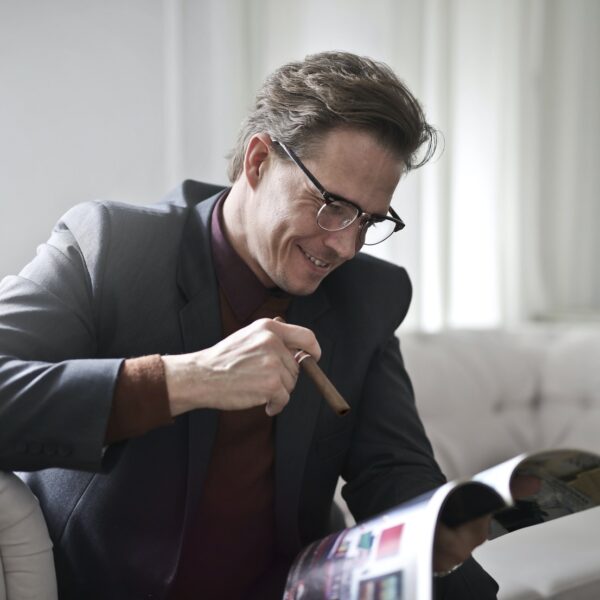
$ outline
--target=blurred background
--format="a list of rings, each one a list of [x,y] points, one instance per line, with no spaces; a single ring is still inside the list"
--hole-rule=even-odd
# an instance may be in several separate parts
[[[410,175],[400,185],[393,203],[408,227],[376,250],[378,255],[407,267],[416,289],[407,325],[430,331],[451,327],[508,327],[536,321],[585,322],[600,321],[600,64],[600,1],[589,0],[275,0],[0,0],[0,277],[20,271],[64,211],[78,202],[95,198],[152,204],[185,178],[226,184],[226,156],[262,79],[278,65],[324,49],[348,50],[387,62],[422,101],[429,120],[443,132],[446,146],[435,162]]]

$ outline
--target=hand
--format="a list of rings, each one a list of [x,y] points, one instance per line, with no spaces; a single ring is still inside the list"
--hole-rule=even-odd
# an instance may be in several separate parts
[[[213,347],[193,353],[162,357],[164,365],[171,412],[173,416],[198,408],[216,408],[222,410],[240,410],[266,404],[266,411],[269,416],[276,415],[283,410],[296,383],[300,369],[293,355],[299,348],[319,359],[321,351],[313,332],[305,328],[269,319],[260,319],[224,339]]]
[[[488,535],[491,517],[487,515],[452,528],[438,522],[434,541],[433,572],[445,572],[462,563],[469,558],[474,549],[485,542]]]
[[[542,480],[538,477],[534,475],[522,474],[516,473],[511,479],[510,484],[510,488],[512,496],[516,500],[522,499],[539,493],[542,485]]]
[[[450,528],[442,523],[438,523],[435,536],[434,547],[433,568],[434,572],[445,572],[460,564],[469,558],[473,550],[486,541],[490,527],[491,515],[486,515],[456,527]],[[516,499],[522,498],[539,493],[541,486],[541,481],[537,476],[516,474],[511,480],[510,484],[512,496]]]

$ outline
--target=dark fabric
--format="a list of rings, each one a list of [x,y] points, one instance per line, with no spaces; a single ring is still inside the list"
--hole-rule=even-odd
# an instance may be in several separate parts
[[[187,181],[166,202],[149,208],[100,202],[80,204],[65,215],[31,264],[18,276],[1,282],[0,294],[0,466],[5,469],[46,469],[25,477],[41,502],[53,542],[61,600],[167,598],[177,569],[184,534],[197,511],[218,426],[218,413],[211,410],[196,410],[142,436],[104,448],[104,438],[115,384],[123,357],[190,352],[214,345],[222,336],[219,295],[211,253],[209,224],[211,211],[219,188]],[[286,320],[313,329],[323,350],[320,364],[353,409],[343,420],[334,415],[302,372],[286,409],[275,418],[275,546],[284,562],[293,558],[303,546],[327,533],[333,492],[340,473],[347,480],[343,495],[359,521],[444,482],[416,411],[412,390],[394,333],[406,314],[412,291],[404,269],[361,254],[329,275],[313,295],[292,300]],[[490,597],[480,580],[473,581],[471,596],[446,596],[482,600]]]
[[[220,412],[216,436],[198,509],[186,534],[176,579],[169,597],[173,600],[197,599],[199,589],[206,598],[242,599],[247,596],[252,586],[262,578],[268,578],[275,561],[274,464],[273,420],[266,415],[264,405],[249,410]],[[223,338],[257,319],[284,316],[290,302],[289,296],[272,296],[245,264],[227,241],[220,224],[223,200],[222,196],[213,213],[211,222],[212,246],[216,273],[219,285]],[[261,600],[280,600],[283,590],[275,588],[273,595],[263,595]],[[231,576],[235,564],[235,577]]]
[[[472,558],[467,561],[455,572],[443,578],[434,578],[434,600],[459,600],[463,599],[474,600],[480,598],[483,600],[493,600],[497,598],[497,594],[499,589],[497,584],[482,567]]]

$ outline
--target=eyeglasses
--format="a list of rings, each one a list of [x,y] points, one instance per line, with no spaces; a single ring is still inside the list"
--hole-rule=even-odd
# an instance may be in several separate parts
[[[337,195],[328,192],[302,162],[296,154],[282,142],[275,140],[271,141],[281,147],[288,156],[304,173],[320,193],[324,203],[318,212],[316,218],[318,226],[325,231],[341,231],[352,225],[355,221],[359,220],[359,229],[356,247],[358,249],[364,245],[376,245],[387,239],[394,233],[404,228],[405,224],[390,206],[389,210],[390,216],[367,213],[353,202]]]

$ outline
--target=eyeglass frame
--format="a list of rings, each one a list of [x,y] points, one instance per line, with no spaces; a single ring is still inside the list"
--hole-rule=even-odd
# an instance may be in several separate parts
[[[366,212],[354,202],[336,194],[327,191],[324,187],[303,163],[293,150],[281,141],[271,138],[272,143],[281,147],[288,156],[302,171],[314,185],[319,192],[326,206],[335,201],[339,201],[348,204],[357,210],[358,214],[348,225],[336,230],[328,230],[322,227],[317,221],[317,225],[325,231],[342,231],[351,226],[354,222],[358,221],[360,235],[358,239],[362,238],[365,239],[368,225],[363,238],[362,230],[365,228],[365,224],[374,219],[379,220],[388,220],[394,223],[394,228],[388,236],[373,244],[365,244],[363,240],[363,245],[377,245],[388,239],[395,233],[403,229],[406,225],[390,205],[389,210],[390,216]],[[366,215],[368,219],[361,219]]]

